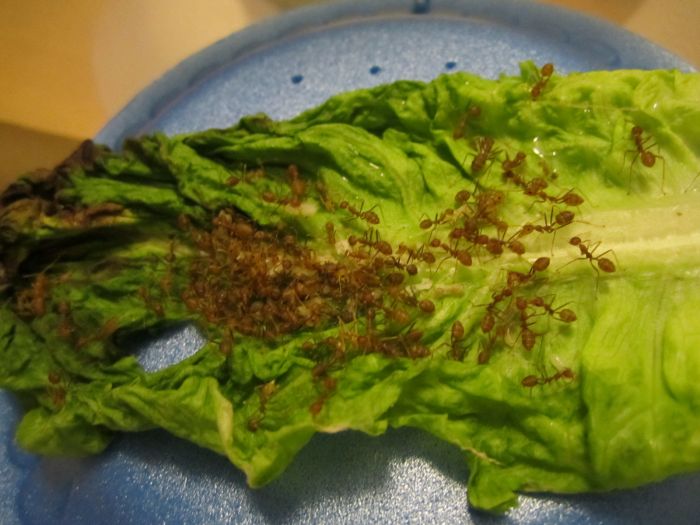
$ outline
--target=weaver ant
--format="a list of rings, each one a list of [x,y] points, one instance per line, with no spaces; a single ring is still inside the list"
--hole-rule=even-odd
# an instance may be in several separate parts
[[[482,171],[489,160],[493,160],[498,154],[498,150],[493,150],[494,143],[494,139],[490,137],[477,138],[475,145],[477,152],[471,164],[471,168],[474,173]]]
[[[380,220],[377,214],[371,210],[363,211],[360,207],[360,211],[351,205],[346,201],[342,201],[339,205],[340,208],[345,209],[349,212],[356,217],[361,219],[370,224],[375,225],[379,224]]]
[[[465,330],[463,324],[459,320],[455,320],[452,325],[451,330],[450,344],[451,348],[451,357],[456,360],[462,360],[464,356],[464,350],[460,344],[463,340],[465,335]]]
[[[541,308],[549,315],[553,318],[566,323],[574,322],[577,318],[575,312],[568,308],[565,308],[566,304],[556,308],[552,307],[553,302],[547,303],[543,298],[538,296],[528,301],[529,304],[536,307]]]
[[[593,268],[598,274],[598,269],[599,269],[607,273],[612,273],[616,271],[614,263],[609,259],[602,256],[610,252],[613,250],[608,250],[598,255],[594,255],[595,250],[599,247],[600,242],[595,243],[589,248],[577,235],[568,240],[570,245],[578,247],[582,256],[581,259],[587,259]],[[596,261],[597,267],[593,265],[593,261]]]
[[[529,375],[522,379],[521,383],[523,387],[530,388],[540,385],[544,385],[562,379],[568,379],[573,380],[575,377],[574,373],[569,368],[565,368],[550,376],[543,376]]]
[[[460,139],[464,137],[465,133],[466,126],[469,120],[478,118],[481,114],[481,108],[475,105],[473,106],[470,105],[459,120],[453,132],[453,139]]]
[[[665,193],[664,189],[665,181],[665,159],[660,155],[654,154],[650,149],[657,144],[648,144],[652,137],[643,137],[644,130],[640,125],[634,125],[631,131],[631,137],[635,146],[635,150],[626,152],[625,157],[627,153],[634,153],[634,157],[630,166],[630,173],[628,187],[628,195],[631,191],[632,177],[632,168],[638,157],[644,167],[651,168],[656,165],[656,159],[662,160],[662,173],[661,192]]]
[[[546,86],[550,79],[554,71],[554,65],[550,63],[545,63],[542,67],[539,72],[539,79],[531,89],[530,92],[532,100],[537,100]]]
[[[446,223],[451,220],[454,215],[454,210],[450,208],[446,208],[439,216],[436,215],[434,219],[425,218],[421,220],[419,224],[420,228],[426,230]]]
[[[526,154],[522,151],[518,151],[512,161],[507,154],[505,159],[502,163],[502,167],[505,172],[511,172],[519,167],[523,164],[526,159]]]
[[[298,167],[294,164],[290,164],[287,171],[290,181],[289,180],[292,197],[290,203],[292,207],[299,207],[305,190],[305,183],[300,177]]]

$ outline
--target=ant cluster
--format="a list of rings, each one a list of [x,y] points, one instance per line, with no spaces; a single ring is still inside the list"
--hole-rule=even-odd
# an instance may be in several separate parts
[[[572,223],[575,216],[572,210],[551,211],[549,217],[544,216],[544,223],[526,223],[509,235],[511,228],[502,217],[500,212],[507,195],[500,190],[481,189],[473,193],[461,189],[455,196],[456,208],[448,208],[431,218],[423,218],[419,224],[420,229],[429,230],[429,239],[417,252],[423,258],[431,253],[430,248],[445,252],[445,259],[452,258],[462,265],[471,266],[473,262],[487,256],[492,260],[501,256],[507,251],[519,257],[525,254],[527,249],[521,239],[533,233],[553,234]],[[542,333],[533,330],[536,318],[544,316],[566,324],[576,321],[576,313],[564,306],[555,306],[540,295],[527,295],[550,265],[550,257],[538,257],[525,272],[507,270],[503,286],[492,294],[492,301],[487,304],[479,325],[484,336],[477,361],[482,365],[488,362],[494,350],[505,345],[514,346],[518,341],[526,351],[532,350]],[[531,191],[532,185],[512,170],[524,163],[525,154],[521,152],[512,160],[507,157],[503,164],[505,181],[511,181],[518,177],[523,194],[545,202],[555,202],[565,205],[580,205],[583,201],[572,189],[556,197],[545,192],[547,185],[539,182],[537,191]],[[450,336],[450,358],[460,360],[465,358],[465,328],[458,319],[452,326]],[[606,259],[592,257],[588,260],[602,262],[601,269],[610,270]]]
[[[414,355],[413,347],[400,338],[379,339],[375,329],[378,324],[397,330],[406,329],[417,313],[431,313],[435,307],[430,300],[417,298],[405,281],[419,270],[411,261],[411,255],[405,256],[406,248],[399,247],[397,251],[386,241],[381,239],[377,229],[369,228],[363,236],[350,235],[347,240],[348,250],[343,256],[332,259],[327,255],[320,257],[311,249],[303,245],[296,236],[283,230],[265,230],[237,212],[226,210],[215,217],[211,231],[196,230],[190,226],[190,232],[199,253],[191,264],[189,284],[181,297],[190,310],[198,312],[210,323],[221,325],[247,336],[273,338],[303,330],[316,330],[339,323],[350,324],[361,320],[364,327],[364,337],[346,335],[344,344],[351,344],[364,352],[377,351],[387,354]],[[369,224],[377,224],[378,218],[374,212],[360,212],[344,201],[340,207],[353,213]],[[334,224],[326,224],[327,240],[334,245],[336,236]]]
[[[418,252],[402,244],[395,248],[372,227],[379,223],[379,217],[372,211],[360,211],[344,201],[338,206],[369,225],[363,235],[349,235],[346,253],[333,257],[327,254],[320,256],[282,228],[265,230],[233,210],[222,211],[213,220],[211,229],[207,231],[195,228],[186,220],[182,220],[199,252],[192,262],[189,271],[189,281],[181,297],[188,309],[201,315],[207,322],[225,328],[220,345],[222,353],[229,354],[234,348],[235,333],[250,337],[271,339],[305,331],[314,332],[338,326],[339,334],[318,340],[308,340],[301,349],[317,363],[312,372],[313,379],[322,387],[319,400],[310,408],[316,414],[336,386],[330,373],[338,368],[351,356],[376,352],[389,357],[423,358],[430,354],[422,341],[423,333],[414,327],[417,317],[434,313],[435,305],[430,299],[418,297],[407,281],[419,272],[419,265],[436,261],[426,252]],[[327,240],[333,246],[336,241],[335,226],[330,222],[325,225]]]
[[[548,234],[552,236],[552,245],[558,231],[571,225],[576,217],[575,209],[583,204],[584,200],[573,188],[565,191],[549,192],[550,180],[555,177],[547,172],[542,176],[526,176],[525,167],[527,154],[519,150],[512,158],[507,152],[501,163],[501,179],[507,185],[511,185],[537,205],[549,207],[541,222],[529,222],[513,228],[502,218],[501,210],[507,195],[505,191],[486,188],[480,180],[476,182],[476,190],[472,193],[464,189],[455,195],[456,209],[447,208],[433,219],[423,219],[420,224],[421,229],[430,229],[429,246],[443,250],[466,266],[485,255],[495,260],[507,251],[519,257],[527,254],[525,239],[534,234]],[[574,311],[564,305],[555,305],[554,297],[544,296],[538,291],[546,280],[543,275],[550,265],[550,257],[537,257],[526,271],[505,270],[505,283],[496,286],[480,320],[481,339],[477,362],[483,365],[489,361],[494,351],[500,348],[521,346],[528,354],[549,329],[549,320],[567,324],[575,322],[577,317]],[[475,137],[473,145],[475,151],[471,164],[471,176],[482,177],[502,154],[492,137]],[[610,250],[599,254],[595,253],[601,242],[591,243],[573,235],[568,244],[577,248],[581,256],[573,260],[587,260],[597,275],[616,272],[615,264],[605,256]],[[452,326],[450,336],[450,358],[463,360],[468,346],[464,326],[458,319]],[[568,368],[553,375],[529,376],[522,381],[524,387],[542,386],[561,379],[573,379],[573,372]],[[540,70],[540,79],[531,89],[532,100],[539,98],[553,72],[553,65],[547,64]],[[452,134],[456,138],[464,137],[465,119]],[[638,131],[633,133],[640,156],[643,145]],[[448,242],[438,238],[439,228],[447,227]],[[481,111],[471,109],[473,115],[481,115]]]
[[[234,332],[253,337],[273,338],[300,331],[315,331],[337,325],[339,334],[306,342],[301,349],[316,362],[311,372],[320,392],[310,411],[317,415],[337,385],[332,373],[342,367],[352,355],[377,352],[388,357],[422,358],[431,354],[415,324],[419,315],[431,315],[437,306],[428,298],[419,298],[407,283],[423,268],[433,269],[449,260],[467,268],[487,257],[490,261],[508,252],[520,258],[528,251],[524,241],[534,234],[555,234],[575,221],[575,212],[569,208],[581,206],[583,199],[574,189],[550,194],[547,177],[527,177],[522,173],[527,157],[523,151],[501,161],[502,179],[536,203],[552,206],[540,222],[529,222],[514,228],[504,220],[502,211],[508,193],[478,185],[475,191],[463,189],[455,193],[454,206],[419,220],[419,228],[428,233],[426,240],[414,247],[402,242],[393,247],[379,232],[380,217],[371,209],[357,208],[344,199],[335,205],[325,191],[321,196],[326,211],[340,210],[366,226],[363,235],[350,234],[341,245],[347,248],[342,255],[320,257],[284,230],[265,230],[233,211],[223,211],[214,219],[212,231],[190,230],[200,254],[190,268],[190,282],[182,297],[189,310],[199,312],[208,322],[227,327],[221,343],[222,353],[232,352]],[[493,293],[480,320],[481,340],[477,362],[484,365],[498,348],[520,346],[529,353],[545,333],[541,318],[567,324],[576,322],[576,313],[565,305],[557,305],[537,291],[549,266],[550,257],[539,257],[524,271],[507,270],[504,284]],[[597,245],[573,236],[569,242],[596,271],[615,272],[614,263],[602,255],[594,255]],[[449,357],[462,361],[473,342],[458,319],[451,326]],[[501,154],[492,138],[482,138],[471,166],[474,172],[482,171]],[[338,249],[338,231],[332,221],[325,223],[326,244]],[[537,386],[572,376],[570,372],[553,376],[537,376]],[[298,170],[289,168],[290,184],[299,179]],[[481,112],[473,107],[468,113],[469,118],[477,118]],[[265,202],[280,202],[279,198],[270,199],[262,195]],[[300,199],[303,192],[292,190],[292,195]],[[260,422],[252,419],[251,429]],[[529,379],[522,384],[527,387],[533,380]]]
[[[486,311],[481,320],[480,327],[482,332],[486,337],[478,355],[478,363],[483,364],[488,362],[494,350],[499,345],[515,346],[519,341],[525,351],[530,352],[536,344],[538,338],[543,336],[544,332],[533,330],[537,317],[544,316],[566,324],[576,321],[577,317],[574,311],[563,305],[553,307],[554,299],[548,301],[540,295],[528,295],[528,289],[535,285],[539,275],[550,266],[550,257],[539,257],[532,264],[527,273],[508,271],[506,282],[502,289],[492,294],[492,299],[486,306]]]

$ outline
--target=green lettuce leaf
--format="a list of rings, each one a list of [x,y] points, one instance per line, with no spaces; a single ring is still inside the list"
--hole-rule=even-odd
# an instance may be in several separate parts
[[[700,75],[668,71],[617,71],[554,75],[525,62],[520,76],[488,80],[464,73],[442,76],[429,83],[403,82],[341,94],[289,121],[274,122],[263,115],[247,117],[231,128],[167,137],[157,134],[128,141],[120,153],[89,144],[50,174],[20,178],[0,198],[0,387],[17,392],[28,409],[17,430],[18,443],[32,452],[55,455],[95,454],[103,450],[116,432],[133,432],[158,427],[226,456],[257,487],[276,479],[316,432],[358,431],[377,436],[391,427],[417,427],[459,447],[470,467],[467,496],[473,506],[499,512],[517,504],[517,492],[569,493],[627,488],[700,468],[700,206]],[[152,373],[143,369],[132,352],[133,344],[181,323],[194,323],[209,342],[184,361]],[[297,297],[291,322],[283,311],[270,318],[259,312],[290,296]],[[262,290],[262,274],[273,276],[276,290]],[[250,292],[227,303],[226,294],[237,287]]]

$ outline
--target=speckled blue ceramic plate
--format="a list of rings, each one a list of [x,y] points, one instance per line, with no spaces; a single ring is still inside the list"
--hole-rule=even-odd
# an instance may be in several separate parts
[[[521,497],[521,506],[499,519],[469,510],[464,489],[468,473],[459,451],[426,435],[410,430],[393,431],[377,439],[353,433],[316,436],[280,480],[259,491],[246,489],[244,478],[227,460],[158,431],[119,437],[104,455],[80,460],[38,458],[19,451],[11,438],[20,411],[11,398],[0,391],[0,522],[29,524],[341,522],[366,523],[414,522],[435,523],[696,523],[700,514],[700,475],[680,477],[636,490],[594,495]],[[495,78],[500,73],[516,74],[519,61],[553,62],[559,71],[626,68],[692,68],[678,58],[644,40],[608,24],[559,9],[516,1],[363,1],[354,0],[333,3],[292,12],[229,37],[189,58],[135,98],[96,138],[114,147],[125,137],[158,129],[170,133],[230,125],[245,114],[263,111],[275,118],[290,117],[340,91],[406,78],[428,80],[442,73],[463,69]],[[146,369],[157,369],[177,361],[193,352],[201,341],[193,329],[183,329],[143,347],[139,356]]]

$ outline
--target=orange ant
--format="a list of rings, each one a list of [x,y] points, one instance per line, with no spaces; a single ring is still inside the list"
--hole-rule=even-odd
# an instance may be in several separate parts
[[[433,239],[430,244],[433,247],[439,247],[446,251],[449,255],[449,256],[453,257],[463,265],[466,266],[472,266],[472,259],[471,255],[468,250],[458,250],[453,248],[446,243],[439,241],[439,239]]]
[[[512,161],[506,153],[506,159],[502,163],[502,167],[505,172],[511,172],[519,167],[523,164],[526,159],[526,154],[522,151],[518,151]]]
[[[545,200],[549,200],[552,198],[543,191],[548,187],[548,182],[544,179],[540,177],[535,177],[525,184],[524,188],[524,193],[529,196],[537,196]]]
[[[414,358],[421,357],[425,357],[429,354],[427,348],[420,344],[424,334],[421,330],[413,329],[411,325],[405,334],[394,336],[390,336],[382,338],[381,343],[386,347],[384,348],[392,352],[401,349],[407,356]]]
[[[331,222],[326,222],[325,227],[326,232],[327,242],[330,246],[334,246],[336,243],[336,237],[334,224]]]
[[[45,275],[45,270],[35,276],[30,286],[20,292],[17,296],[17,305],[22,314],[30,315],[34,317],[42,317],[46,312],[46,305],[49,288],[49,278]]]
[[[554,65],[550,63],[545,63],[542,67],[539,72],[539,79],[531,89],[530,92],[532,100],[537,100],[546,86],[550,79],[554,71]]]
[[[489,333],[488,339],[485,344],[482,340],[480,345],[481,349],[477,356],[477,363],[480,365],[487,364],[499,339],[504,339],[506,328],[499,325],[494,332]]]
[[[531,278],[527,274],[523,274],[518,272],[510,271],[508,273],[506,286],[500,291],[492,293],[492,301],[487,306],[487,310],[489,312],[495,308],[497,304],[510,298],[513,294],[513,289],[518,287],[519,285],[527,282]],[[493,326],[493,323],[489,322],[490,326]]]
[[[540,257],[533,262],[527,274],[511,270],[507,272],[506,285],[501,291],[493,294],[491,303],[486,306],[489,312],[495,308],[497,304],[511,297],[516,288],[528,284],[536,275],[536,273],[545,271],[549,267],[550,261],[550,257]]]
[[[524,320],[521,326],[521,332],[520,336],[523,346],[527,351],[531,351],[534,346],[535,346],[537,337],[538,334],[529,329],[529,325]]]
[[[614,263],[609,259],[602,256],[610,252],[613,250],[608,250],[596,256],[593,255],[595,251],[599,246],[600,242],[595,243],[589,248],[577,235],[568,240],[570,245],[578,247],[582,256],[581,259],[587,259],[595,271],[598,273],[598,269],[608,273],[612,273],[616,271]],[[596,261],[597,267],[593,265],[593,261]]]
[[[225,330],[223,335],[219,344],[219,349],[222,354],[227,356],[231,354],[233,349],[234,339],[233,331],[230,327]]]
[[[631,152],[635,154],[630,167],[630,174],[628,188],[628,194],[630,193],[632,180],[632,166],[638,157],[644,167],[651,168],[655,165],[657,158],[661,160],[663,164],[661,189],[664,194],[665,174],[665,159],[660,155],[654,154],[650,149],[657,144],[647,144],[651,139],[651,137],[643,137],[644,130],[640,125],[634,125],[631,131],[631,137],[634,143],[636,150]]]
[[[356,217],[361,219],[370,224],[375,225],[379,224],[380,220],[377,214],[371,210],[363,211],[361,207],[360,210],[355,208],[346,201],[342,201],[339,205],[341,209],[345,209],[349,212]]]
[[[452,325],[451,330],[450,347],[451,345],[451,357],[456,360],[462,360],[464,356],[464,350],[460,344],[463,340],[465,335],[465,330],[463,324],[459,320],[455,320]]]
[[[256,387],[259,398],[259,402],[258,415],[251,417],[248,421],[248,429],[252,432],[256,432],[265,417],[267,405],[269,401],[274,395],[278,391],[278,387],[274,379]]]
[[[576,321],[577,317],[575,313],[571,309],[567,308],[563,305],[557,308],[552,307],[553,302],[547,303],[543,298],[538,296],[528,301],[531,305],[542,309],[553,318],[566,323],[570,323]]]
[[[522,379],[521,383],[523,387],[530,388],[540,385],[548,384],[561,379],[568,379],[573,380],[575,376],[572,370],[568,368],[564,368],[551,376],[541,376],[529,375]]]
[[[643,127],[636,125],[631,129],[631,136],[635,144],[636,150],[643,165],[647,167],[652,167],[655,165],[655,161],[658,156],[654,154],[649,150],[654,144],[646,146],[646,143],[652,138],[648,137],[643,139]]]
[[[47,392],[50,399],[56,408],[60,409],[65,403],[67,395],[67,390],[71,384],[70,379],[64,379],[59,372],[54,371],[50,371],[47,376],[49,384],[47,386]]]
[[[453,137],[455,140],[463,138],[465,134],[466,126],[469,120],[478,118],[481,114],[481,107],[474,105],[475,106],[470,105],[459,120],[453,132]]]
[[[415,264],[409,263],[413,260],[419,260],[432,265],[435,261],[435,256],[430,252],[424,250],[424,246],[418,249],[413,249],[400,242],[397,252],[399,255],[408,254],[406,270],[409,275],[415,275],[417,272],[417,268]]]
[[[554,214],[554,208],[551,209],[549,219],[545,213],[544,218],[544,225],[527,223],[520,228],[508,241],[512,241],[530,234],[534,232],[541,233],[551,233],[555,235],[558,230],[569,225],[573,222],[575,216],[573,212],[566,210]],[[554,237],[552,240],[552,245],[554,242]]]
[[[563,194],[550,200],[556,203],[564,204],[568,206],[579,206],[583,204],[584,200],[581,196],[573,192],[573,190],[568,190]]]
[[[289,204],[294,207],[299,207],[301,204],[301,199],[305,191],[305,183],[300,177],[298,167],[294,164],[290,164],[287,171],[290,181],[290,186],[292,197]]]
[[[45,273],[41,272],[35,278],[31,286],[31,308],[32,314],[36,317],[40,317],[44,315],[46,311],[46,302],[49,285],[49,280]]]
[[[419,224],[420,228],[426,230],[447,223],[452,218],[454,214],[454,210],[450,208],[446,208],[438,217],[436,214],[435,219],[432,220],[428,218],[422,219]]]
[[[58,327],[58,334],[61,339],[69,339],[75,330],[75,326],[73,321],[70,304],[65,301],[63,301],[58,304],[58,309],[60,320]]]
[[[471,170],[475,173],[482,171],[489,160],[493,160],[498,155],[499,151],[493,149],[494,143],[494,139],[490,137],[482,137],[477,139],[475,145],[477,152],[471,164]]]
[[[350,235],[348,238],[348,243],[352,246],[359,244],[375,249],[379,253],[388,256],[392,255],[393,249],[389,243],[380,239],[378,230],[370,229],[368,233],[366,232],[364,238],[359,238],[354,235]]]
[[[335,206],[330,196],[327,188],[323,182],[317,181],[316,185],[316,189],[320,200],[323,205],[325,210],[331,212],[335,210]]]
[[[575,207],[582,205],[585,199],[576,193],[571,189],[558,196],[552,196],[543,191],[549,185],[543,178],[535,178],[530,181],[525,191],[525,194],[538,197],[543,202],[552,202],[558,204],[562,204]]]
[[[535,346],[538,334],[531,330],[530,327],[533,323],[528,323],[528,319],[534,315],[527,312],[528,301],[523,297],[517,297],[515,302],[520,318],[520,338],[524,348],[529,352]]]
[[[334,379],[329,377],[324,381],[324,385],[326,389],[309,407],[310,413],[314,416],[318,415],[322,410],[329,395],[335,387]]]
[[[477,197],[477,207],[473,219],[484,219],[491,223],[501,233],[508,229],[508,225],[496,217],[497,210],[501,205],[505,199],[505,195],[503,192],[496,190],[490,190],[479,194]]]

